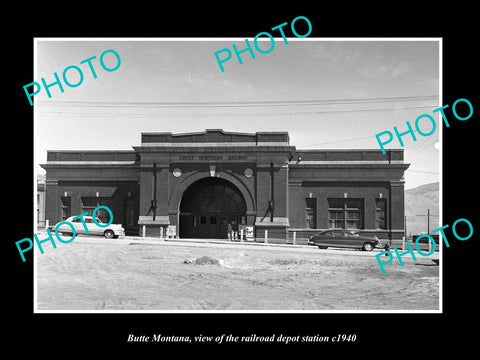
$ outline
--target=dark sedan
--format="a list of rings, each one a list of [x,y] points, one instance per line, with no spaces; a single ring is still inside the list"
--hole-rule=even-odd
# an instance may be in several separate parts
[[[311,236],[308,241],[308,244],[317,246],[321,249],[325,249],[329,247],[335,247],[358,248],[367,251],[371,251],[380,243],[377,237],[364,236],[359,234],[358,231],[352,230],[341,230],[333,229],[329,230],[323,231]]]

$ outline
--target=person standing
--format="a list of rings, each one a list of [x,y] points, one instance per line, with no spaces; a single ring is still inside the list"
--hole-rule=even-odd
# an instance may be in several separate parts
[[[232,226],[230,222],[228,222],[227,227],[227,237],[230,242],[232,239]]]

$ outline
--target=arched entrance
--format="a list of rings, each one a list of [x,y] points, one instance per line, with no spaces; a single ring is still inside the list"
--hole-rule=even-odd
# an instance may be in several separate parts
[[[246,207],[245,200],[237,187],[225,179],[213,177],[209,177],[198,180],[187,188],[184,193],[180,205],[180,213],[179,234],[181,238],[212,238],[227,239],[227,226],[230,221],[233,231],[238,231],[238,226],[246,223]]]

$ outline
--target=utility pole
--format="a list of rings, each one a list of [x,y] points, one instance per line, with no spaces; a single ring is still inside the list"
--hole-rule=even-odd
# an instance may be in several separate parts
[[[414,216],[426,216],[427,218],[427,234],[430,234],[430,217],[433,216],[437,217],[440,215],[434,214],[430,214],[430,209],[427,209],[427,215],[422,214],[418,214]]]
[[[271,191],[269,204],[270,214],[270,222],[273,222],[274,220],[274,193],[275,195],[274,188],[274,167],[273,163],[270,163],[270,189]]]
[[[430,209],[428,209],[427,214],[427,234],[430,234]]]
[[[153,198],[152,202],[153,214],[153,220],[154,222],[156,217],[157,199],[156,201],[157,195],[157,169],[156,164],[154,161],[152,172],[153,170]]]

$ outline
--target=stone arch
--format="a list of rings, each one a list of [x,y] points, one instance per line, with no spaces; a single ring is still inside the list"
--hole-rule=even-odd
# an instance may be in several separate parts
[[[182,199],[184,193],[187,188],[195,182],[204,178],[208,178],[210,174],[203,172],[198,171],[190,174],[185,177],[182,181],[173,191],[170,197],[169,202],[169,214],[178,214],[180,207],[180,203]],[[230,182],[235,186],[236,186],[241,193],[245,201],[247,214],[251,214],[255,212],[255,205],[253,195],[246,186],[243,182],[234,175],[228,172],[220,171],[222,172],[218,172],[219,177]]]

